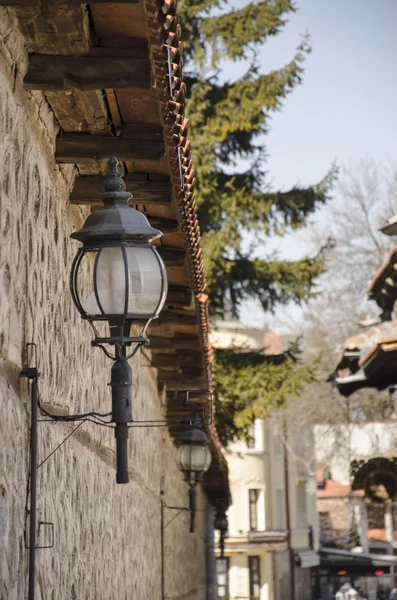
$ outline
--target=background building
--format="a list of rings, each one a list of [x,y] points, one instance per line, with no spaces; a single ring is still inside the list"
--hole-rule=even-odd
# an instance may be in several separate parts
[[[225,546],[225,559],[218,559],[218,598],[226,598],[230,600],[284,600],[288,599],[311,600],[311,568],[319,563],[316,493],[310,448],[312,447],[310,430],[296,432],[292,423],[285,423],[281,412],[264,419],[257,419],[250,430],[250,439],[232,444],[225,452],[228,464],[233,504],[228,511],[229,533]],[[280,336],[249,329],[246,333],[239,323],[225,323],[217,323],[211,338],[215,347],[233,347],[243,349],[265,349],[266,353],[280,353],[284,349]]]
[[[317,469],[317,502],[320,524],[320,549],[321,563],[317,571],[318,593],[326,600],[332,599],[343,584],[349,582],[362,591],[369,600],[376,600],[383,597],[387,598],[391,588],[395,585],[397,526],[397,505],[395,501],[383,503],[370,501],[364,488],[367,477],[360,477],[360,470],[364,467],[369,474],[379,472],[379,461],[386,461],[387,470],[393,471],[393,457],[395,453],[395,425],[391,423],[368,423],[360,425],[335,425],[334,430],[328,426],[315,426],[316,455],[319,462],[326,466]]]

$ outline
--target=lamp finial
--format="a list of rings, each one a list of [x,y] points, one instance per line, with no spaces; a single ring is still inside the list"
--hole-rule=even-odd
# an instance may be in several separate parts
[[[104,192],[118,192],[126,190],[126,186],[121,174],[118,172],[117,167],[119,163],[118,159],[114,156],[110,156],[108,163],[108,172],[104,180]]]

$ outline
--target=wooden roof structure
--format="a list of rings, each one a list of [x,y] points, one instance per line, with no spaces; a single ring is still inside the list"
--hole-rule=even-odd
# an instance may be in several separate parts
[[[177,0],[132,0],[113,2],[92,0],[88,5],[76,0],[0,0],[0,4],[13,7],[26,40],[29,56],[28,68],[24,78],[25,88],[43,92],[60,127],[56,143],[56,161],[74,164],[78,174],[70,199],[73,204],[97,206],[107,159],[113,154],[122,162],[127,190],[132,192],[134,206],[145,213],[152,225],[165,233],[157,247],[167,267],[169,291],[165,307],[159,318],[149,329],[153,363],[158,369],[159,385],[167,385],[168,419],[186,420],[203,408],[208,418],[206,428],[213,456],[212,466],[206,476],[204,486],[212,501],[221,498],[229,500],[227,467],[212,420],[212,354],[208,336],[208,302],[200,244],[200,229],[196,214],[194,196],[195,181],[185,108],[186,87],[182,79],[183,58],[180,26],[178,22]],[[170,432],[177,441],[180,428],[170,425]],[[189,404],[185,402],[189,391]]]
[[[386,261],[381,265],[367,289],[367,291],[369,298],[374,300],[382,310],[391,313],[393,312],[394,304],[397,299],[397,246],[394,246],[390,251]]]
[[[397,299],[397,245],[391,249],[387,258],[378,270],[367,289],[368,298],[375,301],[382,310],[380,317],[383,322],[373,327],[364,328],[360,334],[349,339],[345,342],[342,354],[334,373],[330,377],[336,384],[340,393],[347,396],[360,389],[370,387],[380,390],[397,385],[397,373],[395,369],[397,358],[397,320],[392,320],[394,311],[394,305]]]
[[[395,366],[397,359],[397,320],[393,321],[386,321],[377,326],[363,329],[360,334],[349,339],[345,342],[342,354],[335,371],[331,378],[335,382],[340,393],[345,396],[349,396],[354,392],[363,388],[370,387],[381,390],[397,384],[397,373]]]

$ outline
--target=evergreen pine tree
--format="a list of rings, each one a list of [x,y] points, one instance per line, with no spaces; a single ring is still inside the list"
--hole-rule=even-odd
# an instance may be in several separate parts
[[[273,234],[282,235],[286,230],[301,227],[307,216],[326,200],[333,176],[332,172],[319,184],[307,189],[296,187],[286,192],[272,192],[266,184],[265,155],[262,136],[267,132],[271,114],[280,109],[287,95],[302,79],[304,58],[309,50],[306,39],[301,43],[289,64],[268,74],[261,74],[255,56],[260,46],[269,38],[278,34],[294,8],[290,0],[268,0],[248,3],[239,10],[233,10],[227,0],[180,0],[178,4],[182,27],[185,63],[184,70],[188,93],[187,112],[189,119],[197,184],[196,197],[202,234],[203,251],[212,312],[223,315],[225,299],[230,301],[235,315],[244,298],[257,297],[265,310],[272,310],[277,303],[306,301],[311,295],[312,282],[322,269],[322,256],[295,261],[263,260],[242,249],[246,231],[256,234],[258,240]],[[248,66],[245,74],[233,81],[223,81],[220,65],[224,59]],[[249,165],[245,168],[238,167],[242,163]]]
[[[309,365],[297,364],[297,350],[295,347],[295,357],[289,350],[277,355],[267,356],[257,352],[239,352],[234,349],[215,350],[215,367],[214,371],[215,381],[214,397],[215,401],[215,422],[220,441],[226,448],[230,441],[243,437],[248,438],[248,427],[255,418],[264,418],[270,410],[286,405],[287,401],[297,396],[305,385],[312,381],[315,368],[315,362]]]

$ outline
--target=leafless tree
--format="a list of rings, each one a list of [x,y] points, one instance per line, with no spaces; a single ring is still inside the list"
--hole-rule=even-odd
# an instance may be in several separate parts
[[[397,213],[397,165],[380,164],[368,157],[344,166],[341,170],[334,200],[323,209],[317,221],[305,233],[305,241],[311,240],[315,248],[323,245],[325,239],[331,238],[333,243],[326,256],[326,271],[319,283],[319,295],[309,303],[300,322],[294,324],[294,334],[301,337],[304,354],[307,360],[312,360],[317,356],[316,381],[309,385],[299,399],[292,401],[288,410],[297,427],[304,424],[322,424],[329,427],[329,432],[341,452],[344,447],[349,454],[349,437],[347,425],[381,420],[386,421],[396,418],[395,398],[387,392],[366,389],[355,393],[347,399],[342,396],[327,381],[329,375],[335,368],[346,339],[359,332],[359,322],[365,312],[375,316],[380,310],[373,304],[365,301],[366,288],[392,247],[397,241],[381,233],[378,228]]]
[[[321,283],[325,293],[335,290],[345,292],[349,298],[356,298],[356,303],[362,297],[369,282],[384,259],[394,242],[379,231],[379,227],[397,212],[397,165],[378,163],[369,157],[350,163],[341,168],[334,199],[323,210],[316,225],[312,227],[311,236],[315,245],[324,244],[324,239],[331,238],[334,246],[328,253],[326,261],[327,271]]]

